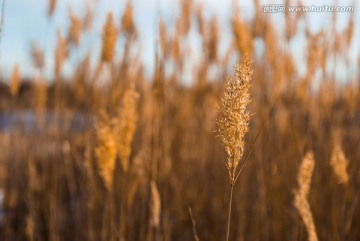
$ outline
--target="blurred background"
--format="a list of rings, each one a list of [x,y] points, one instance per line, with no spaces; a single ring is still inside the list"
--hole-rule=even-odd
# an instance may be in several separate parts
[[[217,106],[224,94],[224,85],[228,77],[235,78],[233,66],[245,58],[252,60],[253,76],[251,81],[250,126],[246,139],[245,152],[253,148],[235,187],[230,240],[308,240],[308,226],[294,204],[294,193],[299,187],[297,176],[301,162],[307,151],[313,150],[315,165],[308,201],[308,208],[319,240],[360,240],[360,227],[360,151],[359,147],[360,129],[360,21],[359,4],[355,1],[272,1],[248,0],[244,1],[186,0],[111,1],[99,0],[41,0],[36,1],[14,0],[1,2],[0,63],[0,240],[191,240],[195,239],[192,221],[196,221],[196,232],[200,240],[225,239],[230,185],[226,165],[226,153],[216,130]]]

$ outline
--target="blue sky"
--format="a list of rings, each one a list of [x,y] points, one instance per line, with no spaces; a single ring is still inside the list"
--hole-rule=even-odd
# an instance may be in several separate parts
[[[46,51],[47,74],[51,74],[52,68],[54,47],[56,43],[56,32],[59,30],[65,33],[68,23],[68,10],[70,6],[74,12],[81,15],[84,11],[86,4],[91,4],[96,11],[93,29],[86,35],[87,39],[82,39],[81,45],[83,49],[78,53],[78,57],[90,49],[95,55],[101,47],[101,31],[104,19],[108,11],[113,11],[117,17],[118,21],[124,9],[125,0],[58,0],[57,8],[53,19],[49,19],[47,15],[48,0],[10,0],[6,1],[5,16],[5,21],[0,48],[0,75],[7,77],[11,73],[13,66],[17,63],[21,64],[22,73],[26,75],[30,75],[34,72],[31,66],[30,51],[30,43],[35,42]],[[143,56],[142,57],[148,72],[152,69],[154,56],[153,52],[156,35],[159,12],[169,26],[175,21],[178,0],[133,0],[135,9],[135,20],[141,34],[141,40]],[[232,0],[200,0],[196,3],[202,3],[205,14],[209,16],[215,14],[220,21],[223,41],[226,42],[230,34],[229,18],[231,14],[231,4]],[[322,26],[326,25],[327,20],[331,19],[332,13],[309,13],[310,22],[314,29],[318,29]],[[252,0],[239,0],[243,16],[246,18],[251,16],[253,9]],[[355,32],[355,40],[352,46],[351,57],[354,61],[358,57],[360,42],[359,32]],[[324,4],[333,5],[334,1],[326,0],[320,1],[304,1],[304,4],[313,4],[320,5]],[[279,28],[284,25],[281,14],[274,14],[274,18],[277,22]],[[346,23],[347,14],[339,14],[340,21],[340,25]],[[353,5],[353,2],[348,0],[337,1],[339,5]],[[356,23],[360,23],[360,16],[358,6],[355,6],[356,16]],[[71,69],[72,61],[68,61],[64,71]],[[279,0],[270,3],[283,3],[283,1]],[[297,45],[301,46],[301,39],[299,39]],[[295,48],[295,51],[300,51],[301,48]],[[268,3],[271,1],[262,1]]]

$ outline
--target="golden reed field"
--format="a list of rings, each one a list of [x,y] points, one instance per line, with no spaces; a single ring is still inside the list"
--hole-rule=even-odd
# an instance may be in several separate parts
[[[124,2],[124,8],[120,15],[109,12],[102,22],[102,31],[97,32],[101,46],[97,56],[95,51],[79,55],[84,36],[94,25],[97,8],[83,8],[84,12],[71,11],[63,16],[69,24],[66,31],[57,31],[55,49],[49,53],[42,49],[42,44],[33,43],[30,54],[34,76],[22,74],[23,65],[16,65],[11,74],[0,82],[0,240],[54,240],[165,241],[170,240],[233,241],[359,241],[360,236],[360,88],[359,61],[353,66],[351,46],[360,43],[355,34],[358,27],[355,11],[346,13],[327,13],[327,24],[318,31],[313,31],[311,15],[303,11],[278,13],[283,22],[275,21],[273,14],[265,14],[259,0],[249,1],[256,9],[251,18],[244,18],[242,3],[233,1],[227,24],[231,32],[224,43],[223,27],[216,16],[204,11],[207,1],[183,0],[177,2],[179,9],[172,23],[159,16],[155,32],[153,63],[155,68],[147,72],[143,59],[142,32],[135,22],[136,8],[132,1]],[[51,22],[60,0],[49,0],[47,18]],[[46,55],[52,56],[54,63],[51,75],[45,74],[47,67]],[[294,5],[301,6],[302,1],[286,1],[285,6]],[[338,28],[339,16],[346,16],[347,22]],[[302,57],[298,57],[297,42],[303,44]],[[71,60],[72,71],[64,71],[64,65]],[[198,44],[195,50],[192,44],[194,37]]]

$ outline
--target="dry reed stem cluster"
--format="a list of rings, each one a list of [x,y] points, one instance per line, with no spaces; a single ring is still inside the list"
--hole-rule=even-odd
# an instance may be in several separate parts
[[[302,161],[297,178],[299,187],[295,194],[294,204],[298,211],[304,223],[309,236],[309,241],[316,241],[318,240],[315,226],[312,214],[308,200],[308,197],[311,186],[311,180],[315,164],[313,151],[308,151]]]
[[[254,15],[244,14],[245,8],[233,8],[233,18],[226,19],[232,35],[227,37],[222,30],[224,18],[206,11],[207,5],[196,0],[179,0],[178,16],[168,16],[168,12],[160,11],[154,71],[144,62],[143,33],[137,29],[135,18],[136,10],[131,0],[127,0],[122,16],[110,13],[105,20],[102,32],[96,35],[103,39],[97,63],[92,62],[95,53],[90,45],[94,40],[92,21],[100,18],[98,7],[101,1],[87,1],[76,17],[71,10],[68,16],[56,16],[68,18],[69,26],[58,42],[55,65],[56,70],[49,77],[45,55],[48,43],[41,48],[34,45],[31,53],[34,75],[18,84],[0,82],[0,146],[4,147],[0,154],[0,190],[4,189],[3,203],[0,207],[0,240],[191,240],[192,222],[195,237],[198,241],[193,218],[189,218],[184,207],[191,205],[195,216],[199,217],[198,234],[204,240],[215,241],[223,239],[225,227],[218,223],[227,223],[227,239],[240,240],[286,240],[307,239],[307,230],[311,240],[340,240],[357,241],[360,234],[359,195],[357,189],[359,182],[358,177],[349,178],[348,160],[352,160],[351,174],[359,173],[358,137],[359,83],[349,50],[354,44],[354,30],[358,25],[352,13],[347,26],[341,27],[335,13],[332,25],[317,31],[311,27],[309,15],[284,13],[285,24],[279,25],[273,21],[271,14],[263,14],[260,0],[253,0]],[[243,62],[236,67],[237,77],[225,84],[225,94],[217,113],[211,111],[222,90],[222,83],[235,59],[242,58],[247,55],[255,58],[256,70],[251,81],[251,98],[255,100],[251,107],[260,117],[268,117],[258,133],[247,132],[249,117],[247,110],[249,79],[253,73]],[[305,161],[299,170],[299,186],[292,203],[288,201],[292,178],[297,176],[294,160],[299,159],[299,151],[305,146],[317,149],[316,167],[324,171],[331,165],[334,181],[329,183],[329,172],[319,171],[311,191],[311,209],[308,198],[314,161]],[[33,128],[22,127],[3,132],[3,114],[35,113],[39,117]],[[346,158],[339,145],[329,150],[329,129],[338,125],[345,137],[343,143],[335,138],[334,144],[346,144]],[[298,220],[306,225],[302,229],[286,211],[292,205],[298,208]],[[211,139],[216,121],[226,149]],[[224,214],[227,177],[231,188],[227,218]],[[49,0],[48,21],[54,17],[57,0]],[[249,146],[249,152],[244,153],[244,134],[258,144]],[[253,167],[242,173],[245,160],[251,158]],[[345,195],[333,195],[340,191],[336,181],[345,185]],[[71,62],[66,75],[61,75],[67,57]],[[234,195],[235,209],[231,211],[235,182],[240,191]],[[268,112],[274,99],[278,100],[274,114]],[[287,1],[285,5],[301,5],[301,0]],[[139,88],[140,99],[133,86],[127,87],[132,82]],[[260,125],[260,118],[252,123],[256,130]],[[105,109],[105,117],[96,118],[97,114]],[[226,162],[228,172],[219,172]],[[192,83],[183,83],[190,76]],[[339,69],[350,70],[340,74]],[[241,172],[241,182],[236,182]],[[340,75],[344,82],[336,80]]]
[[[347,185],[349,180],[349,176],[347,171],[348,161],[340,145],[335,145],[331,157],[331,161],[330,163],[332,168],[339,183],[344,184],[342,185]]]
[[[250,83],[253,72],[251,66],[251,62],[248,60],[243,60],[240,64],[235,66],[235,72],[236,78],[234,79],[228,78],[228,79],[225,85],[225,94],[221,101],[221,105],[219,108],[219,114],[217,118],[218,131],[222,138],[227,154],[227,161],[226,165],[228,170],[231,185],[234,185],[235,180],[237,173],[237,168],[244,153],[244,146],[245,144],[244,137],[248,130],[248,126],[250,118],[250,115],[247,109],[247,106],[250,102],[250,93],[249,95]]]

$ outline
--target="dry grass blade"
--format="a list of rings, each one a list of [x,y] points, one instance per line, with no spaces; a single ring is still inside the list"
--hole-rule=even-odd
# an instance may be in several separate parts
[[[151,217],[150,224],[154,227],[158,228],[160,224],[161,207],[161,203],[160,194],[157,187],[156,183],[153,181],[151,181]]]
[[[278,101],[279,95],[271,109],[262,125],[255,138],[253,142],[250,147],[249,151],[245,154],[243,162],[240,164],[238,172],[235,178],[235,184],[243,168],[247,161],[248,156],[249,156],[253,149],[257,141],[265,126],[271,115],[275,109]]]
[[[189,206],[188,205],[188,209],[192,224],[193,232],[194,237],[195,241],[200,241],[200,240],[197,233],[196,228],[196,224],[193,216],[191,207]]]

